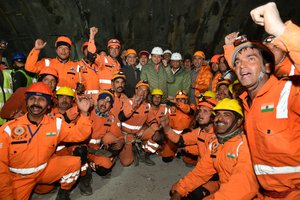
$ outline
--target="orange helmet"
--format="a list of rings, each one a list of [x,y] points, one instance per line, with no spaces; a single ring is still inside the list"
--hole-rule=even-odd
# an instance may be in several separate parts
[[[57,78],[58,78],[58,73],[56,69],[52,67],[45,67],[43,68],[42,68],[39,74],[39,76],[44,75],[44,74],[47,75],[51,75]]]
[[[61,45],[65,45],[69,47],[70,49],[72,45],[72,42],[70,38],[65,36],[59,36],[56,41],[55,44],[55,46],[56,48]]]
[[[203,51],[196,51],[193,56],[193,57],[198,56],[204,59],[205,59],[205,55]]]
[[[87,46],[88,46],[89,42],[87,41],[83,43],[81,47],[81,48],[82,53]]]
[[[108,48],[112,46],[115,46],[120,47],[121,45],[120,41],[116,39],[110,39],[108,42],[107,46]]]
[[[130,54],[135,54],[133,55],[137,56],[137,54],[135,50],[133,49],[127,49],[125,56],[128,56]]]
[[[227,79],[226,79],[219,81],[216,86],[216,87],[218,90],[221,85],[225,85],[229,87],[229,86],[231,83],[231,81]]]
[[[136,85],[136,89],[137,88],[141,86],[145,86],[149,88],[147,89],[150,89],[150,86],[147,80],[143,80],[139,81]]]
[[[125,72],[119,71],[115,71],[112,77],[111,81],[113,81],[118,78],[123,78],[124,80],[125,81],[126,81],[126,77],[124,73]]]
[[[175,98],[178,99],[185,98],[183,99],[188,99],[188,96],[185,90],[178,90],[176,93],[176,94]]]
[[[213,109],[216,105],[218,103],[215,99],[211,98],[202,98],[202,99],[198,104],[198,108],[201,106],[205,106],[210,108]]]
[[[218,59],[222,56],[224,55],[222,54],[217,54],[213,56],[210,61],[212,63],[217,63],[220,61]]]
[[[26,91],[26,94],[31,93],[35,93],[35,94],[40,96],[44,95],[48,95],[52,97],[53,93],[50,88],[49,86],[42,82],[36,82],[38,83],[34,83],[30,86],[29,87]]]

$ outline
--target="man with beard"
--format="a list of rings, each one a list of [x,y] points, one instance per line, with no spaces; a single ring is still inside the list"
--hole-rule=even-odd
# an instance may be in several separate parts
[[[215,116],[213,124],[216,137],[210,143],[204,154],[197,164],[196,167],[183,178],[178,181],[172,188],[172,200],[178,200],[186,196],[200,186],[204,184],[215,175],[214,174],[218,173],[220,181],[220,187],[213,195],[208,191],[204,191],[200,193],[200,196],[194,196],[189,199],[201,199],[209,195],[211,195],[205,199],[229,199],[233,200],[248,199],[253,199],[258,192],[258,185],[254,174],[246,137],[243,133],[243,114],[242,109],[237,100],[229,99],[225,98],[218,103],[213,109]]]
[[[108,56],[99,54],[94,54],[96,53],[96,48],[94,38],[95,40],[95,36],[98,32],[98,28],[94,27],[90,27],[90,35],[88,47],[88,51],[96,56],[95,60],[95,64],[99,65],[98,66],[99,71],[98,72],[99,84],[100,89],[110,89],[111,87],[111,79],[114,72],[120,70],[120,65],[117,59],[118,56],[120,51],[121,45],[120,41],[116,39],[110,39],[108,42],[107,46],[109,54]]]
[[[124,139],[120,129],[117,124],[117,119],[110,111],[114,102],[114,98],[112,93],[107,90],[102,90],[99,94],[95,108],[91,113],[92,127],[93,130],[89,142],[89,152],[88,159],[89,157],[90,167],[100,176],[104,176],[108,174],[112,169],[115,163],[116,159],[124,144]]]
[[[162,117],[162,125],[167,138],[175,144],[179,148],[183,148],[184,152],[191,155],[196,156],[198,161],[205,155],[205,153],[209,148],[209,144],[215,137],[213,126],[213,121],[214,117],[212,113],[211,114],[212,109],[216,106],[217,102],[215,99],[203,97],[201,101],[198,104],[198,109],[199,111],[196,117],[197,124],[199,127],[191,131],[184,133],[178,134],[171,129],[169,125],[169,121],[167,117]],[[216,173],[208,182],[201,186],[196,189],[188,195],[188,198],[196,198],[200,199],[204,197],[199,194],[213,193],[217,190],[219,186],[218,181],[218,176]],[[195,163],[190,162],[191,164]]]
[[[36,39],[34,47],[29,54],[26,61],[25,65],[25,69],[30,72],[38,73],[45,67],[51,67],[56,69],[58,73],[59,78],[58,87],[66,86],[76,90],[76,85],[79,80],[77,70],[77,63],[70,60],[72,42],[69,37],[63,36],[59,36],[56,41],[55,45],[57,56],[56,58],[44,58],[38,62],[38,58],[41,50],[45,47],[47,43],[41,39]]]
[[[120,126],[125,139],[125,145],[120,154],[120,161],[123,166],[127,166],[131,165],[134,161],[138,161],[138,157],[139,153],[143,154],[145,152],[140,147],[141,143],[155,143],[152,138],[155,133],[158,129],[158,126],[154,116],[151,116],[149,113],[151,105],[148,103],[146,101],[149,91],[149,83],[146,81],[139,81],[136,86],[135,94],[133,98],[129,99],[124,103],[122,111],[118,115],[120,122],[121,120]],[[150,160],[148,152],[147,154],[141,155],[145,158],[142,160]],[[152,161],[148,162],[144,162],[147,164],[152,165],[156,164]],[[148,148],[148,146],[145,147]]]
[[[88,138],[91,132],[91,124],[88,111],[91,105],[89,100],[85,96],[77,97],[76,101],[81,114],[76,125],[72,126],[66,123],[60,118],[48,116],[46,114],[51,105],[51,99],[53,94],[49,87],[43,83],[39,82],[31,85],[26,92],[26,104],[28,113],[21,117],[11,121],[3,125],[0,130],[0,177],[2,181],[0,183],[0,199],[29,199],[30,195],[36,184],[51,184],[60,179],[60,188],[58,194],[57,199],[69,199],[70,190],[75,183],[78,177],[81,163],[79,157],[69,156],[55,156],[54,154],[58,143],[63,142],[79,142]]]
[[[126,78],[125,74],[121,71],[116,71],[113,76],[111,81],[112,83],[112,92],[114,95],[114,104],[112,105],[111,112],[115,117],[118,122],[118,116],[124,104],[124,103],[128,98],[124,93],[123,94],[126,83]]]
[[[300,139],[299,135],[300,131],[300,119],[299,78],[283,79],[278,80],[274,75],[275,63],[274,56],[267,47],[257,42],[245,41],[241,43],[238,38],[234,38],[232,43],[235,45],[234,50],[230,52],[231,56],[231,63],[234,68],[240,82],[248,90],[240,96],[243,102],[246,118],[245,125],[255,173],[260,184],[263,197],[260,199],[299,199],[300,195],[300,172],[299,168],[300,152]],[[283,23],[281,19],[275,3],[271,2],[257,8],[251,11],[251,15],[254,22],[264,27],[267,33],[275,36],[272,43],[288,53],[294,64],[295,70],[299,70],[299,48],[300,28],[290,21]],[[227,46],[230,39],[231,35],[227,35],[225,39]]]

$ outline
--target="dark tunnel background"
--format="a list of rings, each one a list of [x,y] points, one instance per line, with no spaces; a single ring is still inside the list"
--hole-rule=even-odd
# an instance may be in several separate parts
[[[70,37],[74,44],[72,51],[72,58],[77,59],[82,56],[80,50],[82,43],[88,39],[89,27],[96,26],[100,29],[96,39],[99,49],[105,49],[109,38],[119,38],[122,44],[122,49],[133,48],[139,51],[145,49],[149,51],[155,46],[160,46],[164,49],[181,52],[183,54],[192,53],[196,50],[203,50],[209,58],[216,53],[221,53],[225,35],[231,32],[236,31],[247,34],[248,38],[260,40],[265,36],[263,28],[253,24],[249,14],[250,10],[269,1],[255,0],[142,0],[34,0],[29,1],[21,0],[0,0],[0,38],[8,41],[8,48],[5,53],[9,60],[13,52],[19,51],[27,55],[33,46],[35,39],[40,38],[46,40],[48,44],[42,52],[42,56],[55,57],[54,42],[57,36],[66,35]],[[288,0],[281,0],[276,2],[282,18],[284,21],[292,19],[296,24],[300,24],[300,1]]]

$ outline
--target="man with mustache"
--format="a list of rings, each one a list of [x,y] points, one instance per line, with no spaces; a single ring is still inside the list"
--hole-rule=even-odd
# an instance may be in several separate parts
[[[89,142],[89,157],[90,167],[100,176],[104,176],[108,174],[112,169],[115,163],[116,159],[124,144],[123,136],[120,129],[117,124],[117,119],[110,111],[114,102],[114,98],[112,93],[107,90],[102,90],[99,94],[95,108],[91,113],[92,127],[93,130]]]
[[[118,116],[121,123],[119,123],[125,140],[125,145],[120,154],[120,161],[123,166],[127,166],[131,165],[134,161],[138,161],[137,156],[138,154],[134,154],[134,152],[138,152],[143,153],[145,157],[142,161],[148,160],[146,164],[154,165],[155,164],[152,160],[151,162],[148,153],[144,154],[144,150],[136,151],[135,150],[140,148],[141,143],[145,143],[144,144],[145,149],[152,148],[148,145],[145,144],[149,143],[154,144],[153,136],[158,129],[158,126],[154,116],[149,114],[150,109],[151,105],[146,102],[150,87],[148,81],[141,81],[137,83],[134,96],[126,101],[125,102],[121,111]]]
[[[42,82],[31,84],[26,93],[26,104],[28,112],[23,116],[7,123],[2,126],[0,130],[0,177],[2,181],[0,183],[0,199],[29,199],[31,192],[37,184],[50,184],[60,180],[60,188],[58,194],[57,199],[69,199],[70,190],[78,178],[81,164],[79,157],[69,156],[55,156],[55,151],[58,143],[63,142],[79,142],[88,138],[91,132],[91,124],[88,111],[91,105],[90,101],[84,96],[76,98],[77,103],[80,114],[77,124],[73,126],[66,123],[60,118],[48,116],[46,115],[47,111],[51,106],[51,101],[53,94],[50,88]]]
[[[177,182],[172,188],[172,200],[177,200],[186,196],[200,186],[204,184],[216,173],[218,173],[220,181],[220,186],[219,190],[204,199],[229,199],[233,200],[248,199],[254,198],[258,192],[258,186],[255,175],[253,171],[251,160],[246,137],[243,133],[243,114],[242,109],[237,100],[225,98],[219,102],[213,109],[215,117],[214,120],[214,127],[216,138],[209,143],[209,147],[205,152],[202,158],[198,162],[195,168],[184,177]],[[200,199],[199,197],[190,199]]]
[[[261,187],[262,199],[300,199],[300,166],[299,162],[300,158],[300,118],[299,77],[296,76],[289,79],[278,79],[274,76],[275,62],[274,56],[270,50],[261,43],[248,41],[241,42],[239,38],[234,35],[229,34],[225,39],[227,44],[225,47],[226,53],[231,55],[231,65],[234,69],[240,82],[248,91],[240,96],[243,102],[246,117],[245,124],[254,170]],[[250,14],[253,20],[256,24],[264,26],[266,32],[271,35],[275,36],[272,43],[289,54],[294,65],[295,69],[299,71],[299,59],[300,27],[294,24],[290,21],[283,23],[281,19],[275,3],[271,2],[252,10]],[[232,51],[227,52],[227,46],[234,46]],[[233,36],[233,44],[228,44],[228,40]]]
[[[125,74],[121,71],[116,71],[113,75],[111,82],[112,82],[112,88],[111,90],[114,95],[114,103],[111,109],[111,113],[115,116],[116,120],[119,121],[118,116],[118,115],[120,112],[124,103],[128,98],[124,93],[124,89],[126,84],[126,78]]]
[[[211,112],[214,107],[216,106],[217,102],[214,98],[203,97],[198,104],[198,114],[196,115],[196,119],[198,127],[189,132],[178,134],[171,129],[169,125],[169,121],[167,117],[161,118],[162,124],[167,138],[171,141],[179,148],[183,148],[184,152],[194,156],[198,156],[198,162],[205,154],[205,153],[209,148],[209,143],[216,138],[215,137],[213,126],[213,122],[214,116]],[[218,175],[216,172],[208,182],[200,186],[193,191],[189,193],[187,198],[190,199],[196,198],[197,199],[201,199],[210,194],[214,193],[219,187],[218,179]],[[187,162],[187,159],[184,161]]]

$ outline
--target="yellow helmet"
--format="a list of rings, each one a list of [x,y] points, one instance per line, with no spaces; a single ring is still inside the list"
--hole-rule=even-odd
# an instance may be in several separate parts
[[[64,95],[69,96],[74,98],[75,97],[74,92],[71,88],[67,87],[61,87],[57,90],[56,95]]]
[[[231,93],[232,95],[233,93],[233,86],[240,83],[238,82],[240,81],[236,80],[231,84],[230,84],[228,88]]]
[[[219,101],[217,105],[213,108],[213,111],[220,110],[228,110],[233,111],[239,114],[243,117],[244,116],[243,113],[242,108],[237,100],[233,99],[225,98],[223,100]]]
[[[151,95],[163,95],[163,91],[160,89],[159,88],[155,88],[154,90],[153,88]]]

